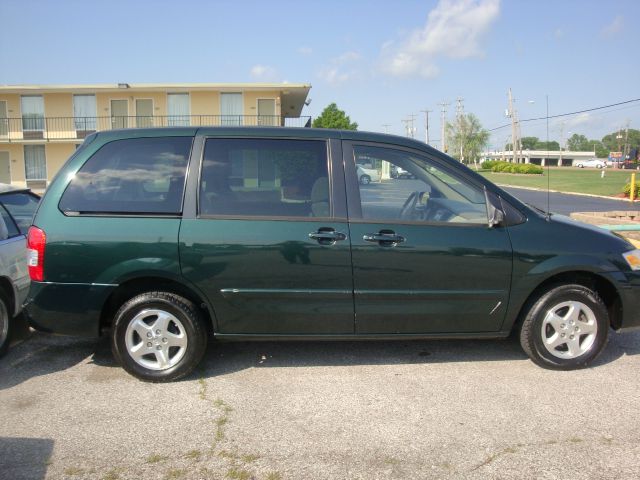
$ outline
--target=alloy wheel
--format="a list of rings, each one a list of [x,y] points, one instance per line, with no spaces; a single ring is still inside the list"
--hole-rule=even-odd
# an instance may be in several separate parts
[[[592,309],[584,303],[577,301],[564,301],[548,309],[541,326],[542,342],[547,351],[556,357],[564,359],[571,359],[576,358],[588,352],[592,347],[596,339],[598,328],[595,315]]]
[[[187,350],[188,339],[182,322],[174,315],[166,311],[158,309],[144,309],[132,318],[127,327],[125,335],[126,348],[129,355],[138,365],[151,370],[166,370],[177,364],[184,356]]]

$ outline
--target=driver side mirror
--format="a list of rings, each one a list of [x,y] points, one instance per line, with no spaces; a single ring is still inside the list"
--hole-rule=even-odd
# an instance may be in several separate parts
[[[499,199],[485,188],[485,195],[487,211],[488,221],[488,227],[493,228],[498,227],[503,225],[505,220],[505,215],[500,205]]]

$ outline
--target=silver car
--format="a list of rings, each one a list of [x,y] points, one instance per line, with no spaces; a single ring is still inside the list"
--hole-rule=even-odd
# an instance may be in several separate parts
[[[27,231],[31,223],[40,198],[28,189],[20,188],[5,184],[0,184],[0,357],[4,354],[9,346],[14,319],[20,312],[24,301],[27,295],[30,283],[28,271],[26,240]]]

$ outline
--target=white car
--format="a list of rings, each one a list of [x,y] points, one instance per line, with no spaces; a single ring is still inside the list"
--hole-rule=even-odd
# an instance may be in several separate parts
[[[367,185],[373,181],[379,182],[381,177],[378,170],[366,168],[361,165],[357,165],[357,173],[359,181],[362,185]]]
[[[591,167],[592,168],[605,168],[607,165],[605,161],[603,160],[595,159],[591,159],[593,160],[587,160],[585,161],[581,160],[575,163],[575,166],[579,168]]]

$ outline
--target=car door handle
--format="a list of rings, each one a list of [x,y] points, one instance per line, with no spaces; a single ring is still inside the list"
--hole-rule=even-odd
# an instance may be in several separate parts
[[[373,234],[366,234],[363,236],[363,240],[369,242],[374,242],[384,246],[394,246],[399,243],[405,242],[405,237],[395,234],[395,232],[388,232],[383,231]]]
[[[317,232],[312,232],[308,234],[310,239],[315,240],[319,243],[323,245],[333,245],[337,241],[344,241],[347,237],[345,233],[335,231],[334,229],[324,229],[320,228]]]

